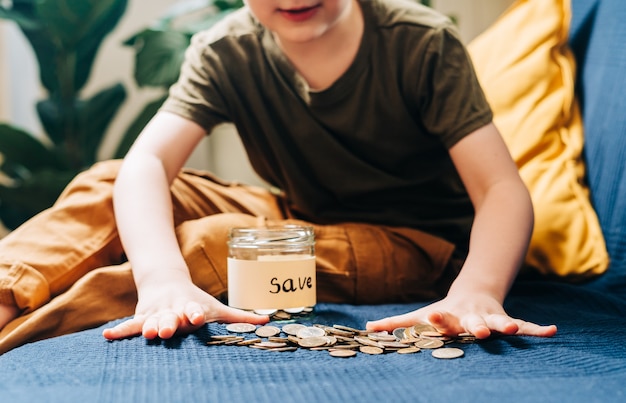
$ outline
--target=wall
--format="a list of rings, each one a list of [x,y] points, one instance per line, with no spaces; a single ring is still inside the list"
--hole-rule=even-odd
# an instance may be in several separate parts
[[[490,25],[501,13],[513,3],[513,0],[433,0],[434,7],[445,14],[458,17],[459,30],[464,40],[468,42]]]

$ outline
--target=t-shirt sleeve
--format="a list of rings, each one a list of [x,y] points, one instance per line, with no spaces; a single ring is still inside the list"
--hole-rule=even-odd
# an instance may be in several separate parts
[[[220,58],[212,50],[205,34],[201,33],[194,36],[185,54],[185,58],[178,81],[170,88],[168,97],[159,110],[169,112],[191,120],[203,127],[209,134],[216,125],[229,120],[225,105],[219,85]]]
[[[421,122],[427,132],[440,138],[445,147],[450,148],[465,136],[491,122],[493,118],[492,112],[476,76],[469,54],[457,34],[455,29],[451,27],[447,27],[432,30],[418,69],[419,73],[413,75],[418,99],[416,103]]]

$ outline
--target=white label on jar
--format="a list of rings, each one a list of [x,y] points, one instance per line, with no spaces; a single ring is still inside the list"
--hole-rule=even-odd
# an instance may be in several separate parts
[[[282,309],[314,306],[316,302],[316,272],[314,256],[260,256],[258,260],[247,260],[228,258],[228,304],[233,307],[244,309]]]

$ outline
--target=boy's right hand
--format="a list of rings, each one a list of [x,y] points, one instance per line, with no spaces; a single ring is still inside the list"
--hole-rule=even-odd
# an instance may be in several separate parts
[[[189,281],[179,281],[176,283],[168,282],[164,284],[145,286],[139,291],[139,298],[134,317],[119,324],[112,328],[108,328],[103,331],[103,335],[106,339],[113,340],[136,336],[141,334],[147,339],[161,338],[168,339],[177,334],[189,334],[202,327],[205,323],[212,322],[226,323],[241,322],[256,324],[263,324],[269,322],[269,317],[248,312],[226,306],[213,297],[202,290]]]

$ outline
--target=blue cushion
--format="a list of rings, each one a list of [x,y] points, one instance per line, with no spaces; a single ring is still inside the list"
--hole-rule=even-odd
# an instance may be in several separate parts
[[[608,276],[611,281],[626,282],[626,23],[626,2],[622,0],[572,0],[573,14],[570,41],[578,62],[578,92],[581,102],[585,131],[584,155],[592,201],[599,218],[607,244],[608,251],[612,261]]]

